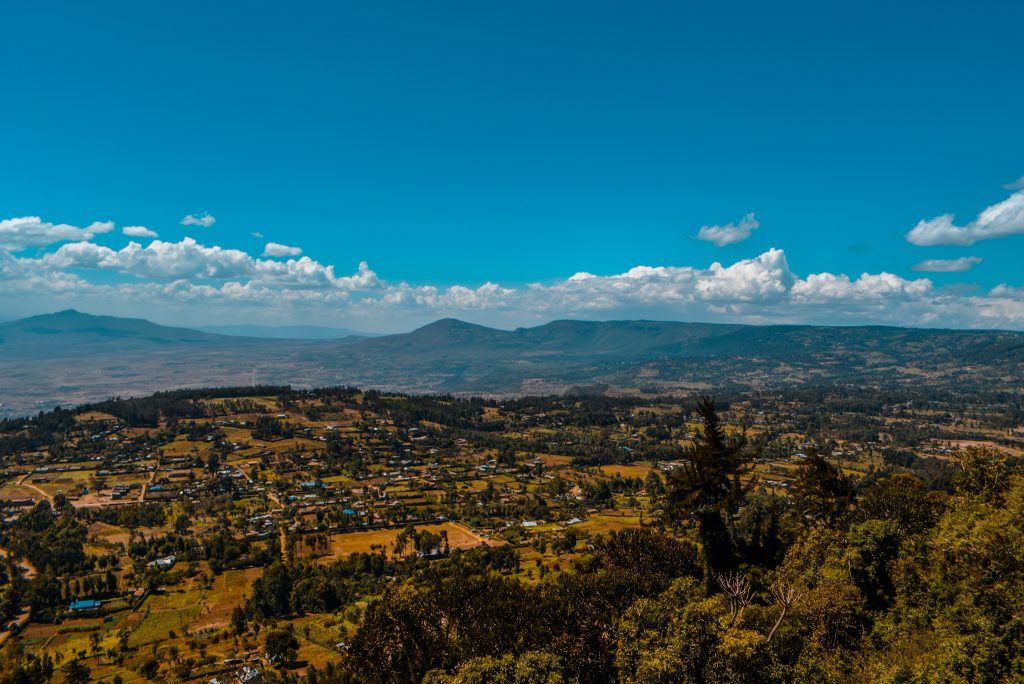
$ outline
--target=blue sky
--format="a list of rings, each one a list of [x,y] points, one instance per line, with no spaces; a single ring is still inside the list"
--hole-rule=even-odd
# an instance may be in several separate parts
[[[387,331],[408,329],[444,314],[508,328],[563,317],[1024,327],[1024,197],[1013,183],[1024,175],[1024,91],[1019,87],[1021,3],[586,3],[280,3],[258,2],[7,3],[0,11],[0,62],[5,65],[0,123],[0,318],[73,307],[103,313],[142,315],[165,323],[315,323]],[[706,225],[706,235],[750,236],[724,245],[696,238]],[[187,215],[214,217],[212,225],[181,224]],[[971,223],[992,205],[998,217]]]

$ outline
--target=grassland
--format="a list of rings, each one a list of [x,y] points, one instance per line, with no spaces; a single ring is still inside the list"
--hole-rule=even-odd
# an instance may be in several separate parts
[[[376,530],[351,532],[330,535],[328,549],[316,548],[310,543],[303,543],[301,538],[296,541],[296,554],[301,557],[317,555],[326,559],[347,557],[355,553],[370,553],[383,549],[389,557],[394,557],[394,541],[405,528],[392,528]],[[491,540],[460,523],[446,522],[437,524],[413,525],[414,529],[447,535],[449,548],[469,549],[482,544],[497,545],[505,542]]]

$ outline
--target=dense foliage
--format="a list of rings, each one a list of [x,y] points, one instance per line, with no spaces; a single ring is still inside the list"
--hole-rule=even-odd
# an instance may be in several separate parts
[[[691,465],[669,479],[667,497],[671,514],[661,525],[613,533],[600,539],[565,572],[536,584],[525,584],[466,554],[396,572],[398,578],[368,605],[343,666],[319,673],[319,681],[464,683],[475,682],[621,682],[635,684],[682,682],[806,682],[810,681],[967,682],[1019,681],[1024,673],[1024,475],[993,450],[969,449],[957,461],[954,494],[931,492],[915,476],[900,472],[875,478],[858,493],[843,473],[813,454],[801,465],[792,502],[748,491],[738,485],[744,463],[742,439],[724,436],[710,401],[700,408],[704,431],[689,453]],[[294,585],[282,581],[279,596],[295,595]],[[284,611],[300,610],[293,598],[278,607]],[[271,568],[265,578],[287,575]]]

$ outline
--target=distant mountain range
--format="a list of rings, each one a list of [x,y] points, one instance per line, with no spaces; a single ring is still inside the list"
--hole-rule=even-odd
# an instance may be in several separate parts
[[[248,337],[280,339],[341,339],[351,337],[375,337],[379,334],[356,331],[350,329],[302,325],[282,326],[236,325],[224,325],[220,326],[202,326],[196,329],[205,332],[222,335]]]
[[[79,357],[95,354],[117,353],[130,350],[177,345],[203,346],[229,343],[227,339],[192,329],[163,326],[141,319],[89,315],[73,310],[65,310],[57,313],[30,317],[0,324],[0,347],[5,357],[14,356],[21,359],[39,359],[68,355]]]
[[[117,395],[142,394],[175,387],[240,385],[252,383],[315,386],[344,384],[404,391],[497,395],[515,395],[569,391],[671,393],[720,388],[767,388],[818,383],[898,384],[968,389],[979,386],[1019,391],[1024,383],[1024,333],[878,327],[765,326],[645,321],[556,321],[537,327],[504,331],[446,318],[409,333],[374,337],[348,336],[342,339],[301,339],[290,336],[310,328],[289,328],[275,338],[256,325],[231,328],[238,336],[156,325],[150,321],[64,312],[0,323],[0,414],[20,415],[57,404],[70,405]]]

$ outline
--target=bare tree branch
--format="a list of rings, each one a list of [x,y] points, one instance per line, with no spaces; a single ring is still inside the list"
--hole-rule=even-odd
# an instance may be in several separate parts
[[[781,608],[778,618],[767,636],[767,641],[770,642],[787,614],[790,608],[802,597],[803,593],[787,583],[783,581],[776,581],[769,588],[769,592],[774,600]]]
[[[756,594],[749,579],[738,573],[726,573],[716,575],[717,582],[724,592],[729,596],[731,618],[729,628],[741,617],[744,610],[755,598]]]

